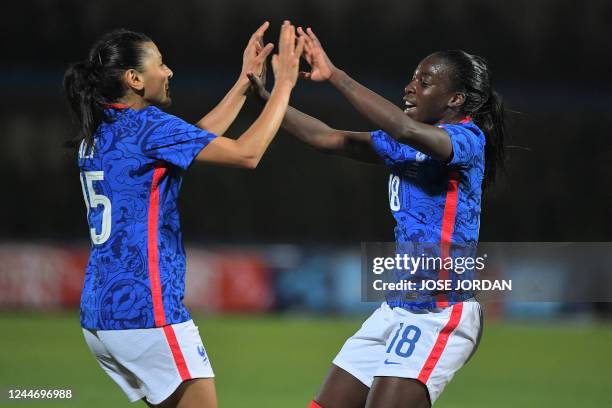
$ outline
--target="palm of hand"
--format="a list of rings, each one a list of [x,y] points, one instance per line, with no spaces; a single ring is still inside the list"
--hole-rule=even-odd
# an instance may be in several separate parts
[[[262,72],[265,60],[262,61],[260,58],[257,58],[262,49],[261,45],[257,44],[250,44],[247,48],[244,53],[243,60],[243,72],[252,72],[259,76]]]
[[[270,24],[266,21],[252,35],[243,54],[243,67],[242,69],[243,73],[252,72],[258,76],[265,75],[265,60],[272,50],[273,46],[271,43],[264,46],[263,36],[269,25]]]
[[[304,58],[311,67],[311,72],[303,73],[303,77],[315,81],[324,81],[330,79],[334,70],[334,66],[325,52],[320,42],[312,30],[309,28],[305,31],[299,26],[298,31],[300,37],[305,39],[305,47]]]
[[[330,78],[332,73],[331,65],[327,57],[323,51],[319,49],[313,51],[310,59],[311,66],[310,79],[314,81],[324,81]]]

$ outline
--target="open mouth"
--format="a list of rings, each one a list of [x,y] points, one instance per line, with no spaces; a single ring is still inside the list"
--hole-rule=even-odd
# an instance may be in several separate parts
[[[408,113],[412,111],[416,108],[416,105],[408,101],[405,101],[405,107],[404,112],[407,113]]]

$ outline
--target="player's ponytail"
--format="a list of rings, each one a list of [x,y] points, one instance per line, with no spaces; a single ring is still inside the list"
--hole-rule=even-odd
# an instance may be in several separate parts
[[[474,122],[478,125],[485,135],[486,139],[485,150],[485,170],[484,174],[483,189],[494,183],[499,172],[503,171],[505,158],[505,111],[503,99],[496,91],[491,88],[490,95],[485,104],[472,114]]]
[[[98,80],[97,76],[92,67],[87,61],[72,64],[65,72],[63,85],[65,94],[68,100],[70,109],[76,120],[79,128],[77,137],[68,142],[68,145],[73,146],[77,144],[84,138],[87,146],[93,146],[93,134],[104,117],[104,109],[101,103],[97,100],[96,89]]]
[[[123,29],[112,31],[102,36],[91,48],[87,59],[70,65],[64,75],[63,88],[71,111],[76,121],[78,128],[77,136],[66,143],[70,147],[78,146],[83,139],[87,149],[92,148],[95,132],[102,121],[110,121],[104,110],[107,105],[115,102],[125,94],[122,76],[126,69],[142,69],[142,63],[144,59],[144,52],[143,43],[152,41],[147,35]]]
[[[503,170],[505,158],[505,110],[502,97],[495,91],[492,85],[491,76],[486,60],[479,56],[470,54],[461,50],[451,50],[436,53],[435,55],[445,60],[450,69],[450,78],[452,89],[465,93],[465,99],[460,112],[463,115],[472,117],[475,124],[479,126],[486,138],[485,151],[485,167],[483,185],[483,190],[492,184],[499,172]]]

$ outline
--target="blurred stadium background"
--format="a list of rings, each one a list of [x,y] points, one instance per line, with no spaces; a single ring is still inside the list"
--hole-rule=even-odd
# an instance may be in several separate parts
[[[4,94],[0,101],[0,170],[4,176],[0,220],[0,403],[10,403],[5,397],[9,388],[61,388],[74,390],[73,400],[45,404],[80,407],[129,406],[119,389],[99,370],[81,337],[77,309],[88,245],[85,212],[73,153],[61,146],[74,133],[61,92],[61,78],[68,63],[84,58],[95,37],[112,28],[123,27],[147,33],[156,41],[174,73],[170,112],[193,122],[215,105],[239,74],[243,48],[251,32],[265,19],[273,22],[266,39],[276,43],[279,24],[285,19],[314,28],[334,62],[362,82],[400,105],[404,87],[420,59],[438,49],[461,48],[488,58],[498,87],[510,109],[511,150],[506,177],[483,201],[481,242],[612,241],[609,212],[612,207],[609,130],[612,125],[612,57],[606,52],[612,42],[612,2],[601,0],[582,2],[548,0],[503,2],[481,0],[435,1],[367,1],[333,0],[304,2],[212,0],[105,2],[62,1],[15,2],[3,17],[0,81]],[[256,172],[194,165],[186,176],[182,191],[181,213],[188,254],[187,304],[191,307],[216,370],[221,407],[302,407],[313,397],[339,347],[376,305],[360,302],[360,242],[392,241],[393,220],[388,210],[386,170],[319,154],[281,131]],[[487,321],[481,349],[442,395],[439,407],[591,407],[612,406],[608,368],[612,362],[610,303],[530,303],[485,303]],[[329,85],[299,83],[291,104],[339,128],[372,130]],[[228,135],[237,135],[258,115],[258,104],[250,101]],[[19,406],[41,406],[41,402],[20,402]]]

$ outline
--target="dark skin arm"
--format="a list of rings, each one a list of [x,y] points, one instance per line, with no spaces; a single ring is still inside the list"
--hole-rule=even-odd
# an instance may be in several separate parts
[[[330,81],[362,115],[374,123],[400,143],[406,144],[423,153],[437,160],[446,162],[452,157],[452,146],[448,134],[440,128],[419,122],[410,118],[397,106],[371,90],[355,81],[342,71],[336,70],[331,77]]]
[[[305,39],[305,58],[312,68],[311,72],[301,74],[305,78],[317,81],[329,80],[348,100],[361,114],[381,128],[397,141],[408,145],[422,152],[439,161],[448,161],[452,156],[452,145],[448,134],[440,128],[413,120],[398,107],[386,99],[357,82],[345,73],[334,66],[324,51],[319,41],[310,28],[305,33],[300,27],[297,32]]]
[[[322,152],[344,156],[363,162],[377,164],[382,164],[382,161],[373,149],[371,143],[371,137],[369,132],[357,132],[338,130],[330,127],[325,123],[290,106],[289,106],[282,122],[281,127],[298,138],[301,141],[309,145]],[[271,94],[265,89],[263,81],[260,78],[253,75],[249,75],[255,95],[262,101],[266,102]]]

